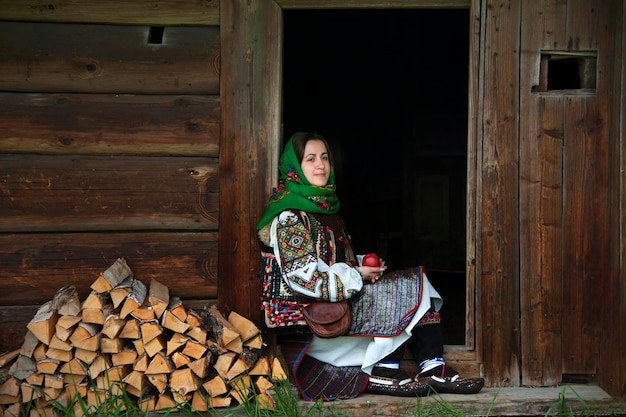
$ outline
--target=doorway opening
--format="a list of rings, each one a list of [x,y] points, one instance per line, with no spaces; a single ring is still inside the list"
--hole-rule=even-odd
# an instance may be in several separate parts
[[[286,137],[298,131],[313,130],[322,134],[331,142],[342,213],[358,253],[376,252],[384,258],[391,269],[424,264],[429,279],[445,299],[441,313],[444,324],[444,344],[461,345],[466,341],[466,220],[469,42],[469,10],[458,9],[376,10],[347,9],[343,10],[284,10],[283,106],[283,130]]]

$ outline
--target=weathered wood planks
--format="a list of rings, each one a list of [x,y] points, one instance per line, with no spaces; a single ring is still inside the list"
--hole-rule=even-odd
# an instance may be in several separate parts
[[[231,23],[222,27],[222,65],[221,90],[222,116],[220,154],[220,267],[219,271],[220,307],[225,310],[234,310],[254,320],[260,320],[258,297],[260,293],[260,273],[259,250],[255,228],[264,210],[271,188],[275,183],[280,139],[281,75],[282,13],[272,1],[256,1],[233,0],[221,4],[221,20]]]
[[[3,20],[43,22],[118,24],[153,25],[219,25],[219,0],[173,0],[139,1],[128,2],[123,0],[112,0],[105,2],[94,0],[70,0],[42,2],[35,0],[0,0],[1,15]]]
[[[219,157],[220,109],[219,98],[213,96],[86,94],[31,94],[2,92],[0,96],[0,113],[6,116],[0,118],[0,153],[86,154],[97,155],[168,155]]]
[[[4,200],[0,208],[0,231],[5,232],[56,232],[122,230],[216,230],[219,208],[219,184],[217,160],[210,158],[73,156],[17,155],[0,155],[0,192]]]
[[[94,276],[106,269],[106,264],[120,257],[126,258],[137,278],[146,283],[154,277],[166,285],[177,295],[183,298],[215,298],[217,294],[217,233],[55,233],[33,234],[0,234],[0,262],[3,266],[0,270],[0,278],[3,290],[0,294],[0,305],[24,305],[39,304],[47,301],[61,285],[75,285],[81,297],[87,295]]]
[[[519,182],[518,161],[519,133],[518,128],[519,100],[519,34],[517,30],[500,30],[519,26],[521,7],[517,2],[509,7],[488,8],[482,22],[484,34],[480,48],[484,55],[484,70],[480,94],[483,100],[482,124],[483,128],[480,181],[480,258],[478,290],[481,294],[481,323],[482,343],[481,355],[484,359],[484,369],[487,385],[499,385],[518,386],[520,379],[519,359],[520,355],[519,314],[519,256],[518,187]]]
[[[0,22],[0,82],[0,91],[40,92],[62,92],[132,94],[217,94],[219,90],[219,62],[220,44],[219,27],[166,27],[156,40],[150,40],[150,26],[89,25],[12,22]]]

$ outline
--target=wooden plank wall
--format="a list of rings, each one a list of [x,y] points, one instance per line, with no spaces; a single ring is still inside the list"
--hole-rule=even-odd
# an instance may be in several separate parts
[[[260,323],[261,315],[259,304],[260,284],[260,255],[255,228],[266,206],[270,190],[276,183],[280,141],[282,78],[281,54],[282,50],[282,11],[273,1],[257,0],[229,0],[221,5],[221,21],[230,23],[222,28],[222,69],[221,90],[229,93],[222,96],[222,139],[220,165],[221,188],[230,192],[222,194],[220,206],[220,243],[219,287],[232,289],[220,293],[219,303],[224,311],[237,311]]]
[[[492,2],[484,2],[482,11],[484,68],[482,78],[483,113],[482,126],[483,135],[480,159],[480,185],[479,208],[481,265],[478,283],[482,306],[481,311],[482,354],[486,381],[490,386],[516,386],[520,385],[519,282],[518,166],[519,134],[518,130],[519,98],[518,77],[512,75],[519,73],[519,31],[508,29],[519,26],[521,7],[520,2],[510,1],[503,7]]]
[[[172,0],[152,2],[96,1],[47,2],[44,7],[37,1],[0,0],[0,189],[0,352],[19,346],[37,305],[49,300],[62,285],[74,284],[83,298],[98,275],[119,257],[125,257],[137,278],[148,284],[153,277],[170,287],[170,292],[197,306],[217,298],[220,110],[219,83],[220,62],[219,1],[189,1]]]
[[[609,327],[619,326],[619,300],[612,296],[619,284],[618,270],[612,267],[611,231],[619,220],[611,215],[611,195],[619,194],[617,165],[609,150],[618,148],[619,136],[613,122],[621,117],[612,92],[619,90],[619,60],[614,60],[619,43],[614,31],[621,26],[620,1],[558,1],[543,0],[534,7],[522,7],[521,27],[520,108],[520,246],[522,385],[549,386],[560,383],[563,375],[593,375],[605,373],[604,386],[614,393],[619,393],[619,368],[620,344],[612,331],[604,331],[605,322],[599,319],[607,308],[612,310]],[[597,88],[571,88],[546,91],[546,61],[541,62],[541,55],[552,51],[571,53],[597,53]],[[610,366],[602,364],[601,347],[605,350]]]

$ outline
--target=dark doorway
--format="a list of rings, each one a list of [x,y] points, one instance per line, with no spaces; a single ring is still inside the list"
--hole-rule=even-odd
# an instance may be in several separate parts
[[[333,148],[339,197],[342,203],[342,213],[359,253],[378,252],[392,269],[421,264],[425,266],[429,278],[444,298],[445,344],[465,344],[466,181],[468,92],[469,10],[290,10],[284,12],[285,32],[284,59],[284,93],[283,126],[285,137],[302,130],[315,130],[325,135]]]

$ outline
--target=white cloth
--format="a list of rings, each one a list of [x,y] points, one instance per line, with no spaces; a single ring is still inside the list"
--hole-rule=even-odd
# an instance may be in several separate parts
[[[363,371],[370,374],[375,364],[394,351],[409,339],[415,326],[428,310],[433,306],[438,312],[444,302],[440,295],[433,287],[424,274],[422,303],[410,323],[400,335],[392,337],[381,337],[345,336],[334,338],[321,338],[314,335],[307,354],[323,362],[338,366],[360,366]]]

